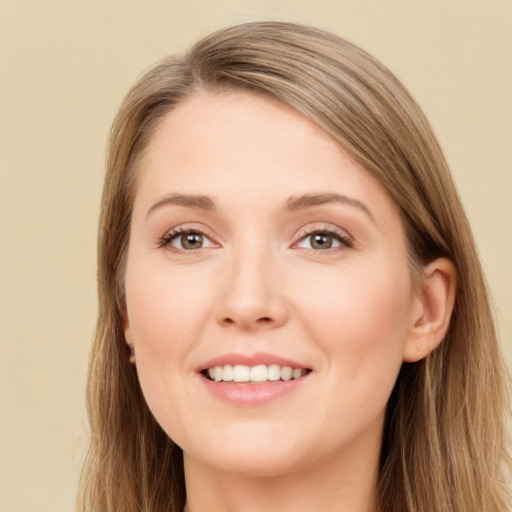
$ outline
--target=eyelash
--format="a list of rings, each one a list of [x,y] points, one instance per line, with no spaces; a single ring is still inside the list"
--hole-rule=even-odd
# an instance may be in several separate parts
[[[330,237],[341,244],[336,247],[330,247],[326,249],[302,248],[317,254],[353,248],[354,244],[353,240],[348,236],[337,230],[330,227],[323,227],[321,228],[307,229],[302,232],[298,241],[293,244],[295,246],[315,235],[324,235]],[[166,233],[159,241],[158,246],[167,248],[176,252],[186,252],[190,254],[204,248],[186,250],[173,247],[172,242],[184,234],[188,234],[192,235],[196,234],[201,236],[212,244],[216,244],[204,232],[196,228],[189,228],[185,226],[179,226]]]
[[[293,245],[296,245],[315,235],[324,235],[332,238],[340,244],[338,247],[332,247],[325,249],[304,248],[305,250],[314,252],[316,254],[336,251],[354,247],[354,243],[353,239],[342,232],[334,228],[325,226],[320,228],[307,229],[301,233],[298,241]]]
[[[199,229],[195,228],[190,228],[186,226],[179,226],[166,233],[159,241],[158,246],[163,247],[175,252],[186,252],[190,254],[195,252],[203,248],[186,250],[173,247],[172,242],[177,239],[181,236],[185,234],[192,235],[199,235],[210,242],[211,244],[215,245],[215,242],[212,242],[211,238]]]

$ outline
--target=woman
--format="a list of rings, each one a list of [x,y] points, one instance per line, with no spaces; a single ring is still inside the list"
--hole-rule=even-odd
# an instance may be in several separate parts
[[[395,77],[367,53],[333,35],[309,27],[270,22],[243,25],[218,32],[197,43],[185,57],[168,59],[145,74],[127,95],[113,126],[103,200],[99,241],[99,318],[91,365],[88,396],[92,441],[82,480],[80,510],[108,511],[309,510],[478,512],[511,510],[503,475],[508,461],[505,442],[506,375],[498,346],[483,275],[469,227],[441,151],[424,115]]]

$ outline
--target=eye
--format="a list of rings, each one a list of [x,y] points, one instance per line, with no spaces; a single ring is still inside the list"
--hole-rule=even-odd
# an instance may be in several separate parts
[[[297,247],[311,250],[322,251],[344,247],[352,247],[353,243],[349,238],[339,233],[328,230],[317,230],[302,237],[296,245]]]
[[[199,231],[177,228],[168,233],[163,237],[161,245],[169,247],[176,250],[186,251],[190,251],[217,246],[206,235]]]

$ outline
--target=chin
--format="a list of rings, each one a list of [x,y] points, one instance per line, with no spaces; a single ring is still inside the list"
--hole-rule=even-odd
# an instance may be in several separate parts
[[[256,453],[246,450],[243,453],[239,452],[234,452],[224,453],[216,457],[211,454],[201,454],[201,462],[222,472],[234,474],[245,477],[256,478],[276,477],[282,475],[288,474],[297,470],[297,461],[290,458],[268,453]],[[187,457],[185,453],[185,462]]]
[[[209,466],[214,467],[218,470],[249,477],[272,477],[292,472],[302,465],[301,461],[302,457],[301,451],[296,448],[304,445],[304,441],[299,442],[289,435],[283,436],[281,429],[273,427],[271,432],[254,431],[250,432],[243,428],[245,436],[240,431],[236,435],[233,431],[227,435],[215,435],[202,437],[202,443],[186,443],[182,446],[186,460],[189,453],[190,458]]]

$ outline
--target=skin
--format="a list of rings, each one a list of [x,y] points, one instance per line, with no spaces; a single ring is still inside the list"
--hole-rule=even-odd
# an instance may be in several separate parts
[[[453,273],[448,263],[440,260],[426,269],[422,294],[413,294],[405,237],[398,209],[387,192],[328,135],[298,113],[276,102],[243,92],[197,93],[164,117],[149,144],[141,163],[133,212],[126,275],[125,338],[136,349],[133,358],[147,403],[163,429],[184,451],[188,511],[341,510],[360,512],[371,511],[386,404],[403,360],[418,360],[439,344],[446,330],[453,297]],[[207,360],[227,353],[250,354],[265,352],[298,361],[312,371],[302,385],[286,395],[259,405],[233,405],[211,395],[197,369]],[[290,209],[290,198],[334,193],[349,199]],[[175,228],[203,233],[203,245],[189,250]],[[180,205],[166,200],[173,194],[208,197],[210,202],[182,201]],[[312,233],[323,234],[332,247],[324,250],[313,244]]]

